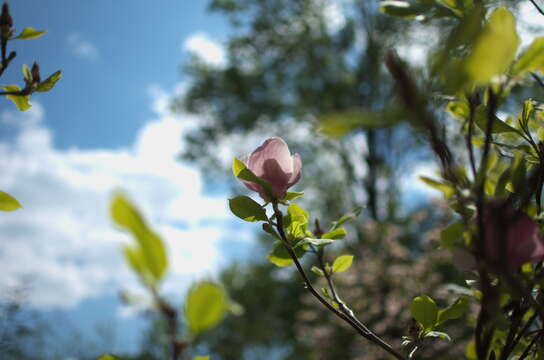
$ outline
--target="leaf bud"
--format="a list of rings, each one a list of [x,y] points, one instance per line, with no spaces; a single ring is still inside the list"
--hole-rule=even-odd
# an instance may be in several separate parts
[[[0,27],[2,28],[3,33],[5,28],[6,29],[6,33],[13,25],[13,21],[9,11],[9,7],[7,3],[4,3],[2,7],[2,11],[0,17]]]
[[[35,62],[34,62],[32,66],[31,71],[32,79],[34,83],[39,83],[41,82],[39,65]]]

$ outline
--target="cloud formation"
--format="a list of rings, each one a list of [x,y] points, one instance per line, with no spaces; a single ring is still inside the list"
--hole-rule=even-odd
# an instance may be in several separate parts
[[[9,130],[15,136],[8,138],[0,138],[0,188],[17,197],[25,209],[0,215],[0,294],[6,289],[21,286],[29,288],[29,305],[43,308],[75,306],[84,299],[114,294],[122,288],[138,288],[135,277],[125,265],[121,252],[121,244],[130,240],[128,236],[114,229],[109,217],[109,198],[115,189],[123,189],[141,209],[150,223],[162,236],[169,250],[171,273],[163,287],[166,292],[181,294],[192,280],[215,274],[226,260],[221,251],[222,244],[230,239],[240,242],[252,238],[249,228],[244,228],[229,214],[224,197],[211,197],[203,194],[203,180],[195,168],[179,163],[178,156],[183,146],[182,133],[195,121],[188,115],[174,116],[166,106],[168,94],[155,87],[153,94],[156,117],[141,128],[133,144],[124,148],[83,150],[77,149],[61,150],[54,148],[52,131],[44,126],[45,109],[36,101],[33,108],[25,113],[9,110],[0,113],[0,128]]]
[[[97,47],[91,42],[82,38],[81,34],[77,33],[71,33],[67,39],[67,43],[70,50],[74,56],[93,62],[99,58],[99,51]]]
[[[183,49],[191,53],[199,58],[206,63],[218,67],[224,67],[227,63],[226,52],[222,45],[218,42],[212,39],[204,33],[199,32],[189,36],[183,43]]]

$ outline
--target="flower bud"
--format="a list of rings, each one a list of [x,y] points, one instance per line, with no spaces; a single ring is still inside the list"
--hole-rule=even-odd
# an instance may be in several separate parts
[[[39,65],[35,62],[34,62],[32,66],[31,71],[32,79],[34,83],[39,83],[41,82]]]
[[[280,138],[274,137],[268,139],[259,147],[243,160],[247,168],[253,172],[258,177],[270,183],[274,197],[278,199],[282,199],[289,188],[298,182],[301,176],[301,160],[298,154],[292,156],[286,143]],[[243,181],[248,188],[259,193],[262,198],[268,201],[269,200],[260,184],[247,181]]]
[[[9,7],[7,3],[4,3],[2,7],[2,11],[0,17],[0,28],[1,26],[3,30],[5,27],[8,31],[13,25],[13,21],[9,11]]]

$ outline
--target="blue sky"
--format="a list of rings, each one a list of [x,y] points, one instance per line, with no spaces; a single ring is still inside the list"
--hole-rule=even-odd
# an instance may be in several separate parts
[[[6,80],[19,81],[21,63],[39,62],[45,75],[60,68],[64,70],[64,76],[54,93],[36,96],[47,110],[46,124],[55,134],[54,145],[62,150],[74,146],[84,149],[102,147],[111,148],[132,143],[137,131],[150,117],[148,86],[155,83],[168,90],[184,79],[178,67],[187,59],[187,52],[183,50],[183,41],[196,33],[204,33],[217,40],[226,33],[227,27],[225,19],[217,15],[206,12],[207,1],[162,0],[158,2],[138,1],[73,0],[67,1],[52,0],[44,1],[17,0],[10,2],[16,28],[21,29],[26,26],[49,30],[48,34],[38,40],[13,43],[19,55]]]

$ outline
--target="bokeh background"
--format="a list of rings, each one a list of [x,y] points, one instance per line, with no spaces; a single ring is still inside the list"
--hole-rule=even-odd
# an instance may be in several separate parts
[[[32,96],[32,108],[22,114],[7,100],[0,101],[0,188],[18,197],[25,209],[0,215],[0,346],[15,359],[89,359],[107,351],[142,359],[164,359],[164,324],[150,311],[144,292],[124,262],[120,247],[130,239],[115,229],[109,217],[109,200],[114,189],[124,189],[166,241],[172,269],[161,290],[174,302],[180,303],[191,282],[209,277],[223,282],[233,299],[244,307],[245,315],[227,317],[221,326],[201,338],[196,346],[210,352],[215,359],[379,359],[384,355],[363,343],[319,308],[305,292],[295,272],[276,268],[265,260],[272,241],[261,237],[257,227],[242,222],[229,214],[226,198],[246,190],[233,180],[228,167],[233,157],[247,154],[269,136],[282,136],[303,159],[303,180],[294,189],[307,191],[302,204],[325,224],[360,204],[366,206],[358,221],[350,225],[350,236],[334,251],[355,253],[357,264],[337,280],[345,298],[377,332],[396,342],[411,327],[407,307],[412,297],[424,291],[442,300],[451,284],[460,283],[450,258],[436,250],[437,230],[449,221],[434,193],[418,180],[419,175],[434,175],[433,159],[416,134],[402,126],[361,128],[338,141],[315,131],[322,115],[335,116],[353,108],[382,109],[396,91],[382,63],[385,52],[393,48],[418,71],[422,72],[428,55],[441,40],[434,21],[403,21],[380,14],[377,1],[322,0],[106,1],[17,0],[9,2],[16,29],[31,26],[49,31],[43,38],[12,44],[19,55],[1,83],[20,83],[20,65],[38,61],[44,74],[63,69],[63,77],[52,92]],[[519,30],[524,45],[541,32],[541,20],[529,1],[519,1]],[[121,301],[121,291],[143,299],[132,305]],[[463,342],[458,347],[440,358],[459,358]],[[463,339],[463,318],[451,330]]]

